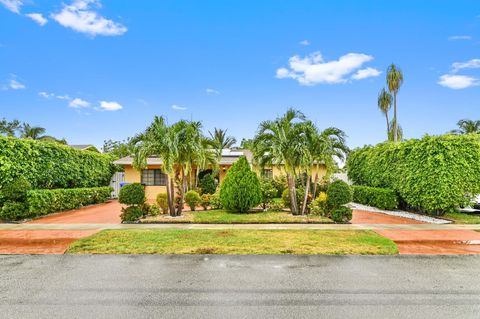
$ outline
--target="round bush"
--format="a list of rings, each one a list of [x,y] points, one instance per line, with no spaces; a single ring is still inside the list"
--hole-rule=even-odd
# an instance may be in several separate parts
[[[120,190],[119,197],[119,202],[123,204],[130,205],[140,205],[144,203],[145,201],[145,191],[143,186],[139,183],[131,183],[133,184],[128,184],[123,186]]]
[[[159,193],[156,198],[156,200],[157,204],[162,211],[163,214],[167,214],[168,212],[168,198],[167,193]]]
[[[334,222],[339,223],[345,223],[351,220],[352,218],[352,211],[349,207],[342,206],[335,208],[331,213],[331,218]]]
[[[120,215],[122,222],[137,222],[144,214],[144,213],[140,207],[134,206],[130,206],[122,209],[122,214]]]
[[[336,180],[328,186],[327,193],[327,205],[332,208],[337,208],[348,203],[352,201],[352,191],[350,186],[345,182],[340,180]]]
[[[212,174],[205,174],[200,181],[200,186],[202,194],[211,194],[215,193],[216,189],[216,183],[215,179]]]
[[[26,204],[22,202],[6,201],[0,211],[0,220],[5,220],[12,221],[24,218],[28,215],[27,213],[28,207]]]
[[[210,194],[203,194],[201,197],[201,201],[200,205],[202,206],[204,210],[207,210],[211,203],[211,196],[214,196]]]
[[[197,191],[193,191],[195,190],[191,190],[185,193],[185,200],[188,206],[190,207],[191,211],[195,211],[196,206],[201,203],[201,198]]]
[[[210,206],[214,209],[221,209],[222,207],[222,203],[221,203],[219,191],[218,191],[213,194],[210,195]]]
[[[224,208],[230,211],[239,212],[243,213],[260,204],[262,199],[261,187],[256,173],[252,171],[248,162],[245,156],[241,156],[232,166],[228,171],[222,184],[220,190],[220,199]]]
[[[21,202],[26,201],[27,195],[27,191],[31,189],[31,184],[23,177],[20,177],[9,183],[2,188],[2,197],[6,200]]]

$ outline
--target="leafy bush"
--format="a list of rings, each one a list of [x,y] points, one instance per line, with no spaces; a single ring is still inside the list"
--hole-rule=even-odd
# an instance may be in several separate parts
[[[28,208],[26,204],[22,202],[8,201],[6,201],[3,206],[0,210],[0,220],[11,221],[22,219],[30,217],[28,212]]]
[[[91,152],[86,152],[72,148],[72,147],[55,143],[41,142],[29,139],[20,139],[9,137],[0,137],[0,185],[3,186],[15,181],[18,177],[22,176],[29,181],[33,189],[74,188],[88,188],[108,185],[114,171],[114,166],[111,159],[108,155]]]
[[[31,188],[31,184],[23,177],[18,177],[13,181],[3,186],[2,191],[2,197],[6,200],[21,202],[25,202],[27,197],[27,193]]]
[[[264,178],[260,179],[260,184],[262,196],[262,204],[264,209],[268,208],[267,207],[271,202],[277,195],[278,191],[272,179]]]
[[[327,197],[327,205],[331,208],[337,208],[348,203],[352,201],[352,191],[349,185],[345,182],[340,180],[336,180],[329,185],[326,193]]]
[[[122,208],[122,214],[120,215],[122,222],[138,222],[140,218],[144,215],[144,213],[140,207],[136,206],[128,206],[130,207]]]
[[[167,214],[168,212],[169,207],[168,206],[168,198],[167,193],[159,193],[156,198],[156,200],[157,204],[162,211],[163,214]]]
[[[196,206],[201,203],[201,198],[198,192],[194,191],[195,190],[191,190],[185,193],[185,201],[189,207],[190,207],[191,211],[195,211]]]
[[[351,220],[352,218],[352,210],[349,208],[344,206],[340,206],[332,210],[330,218],[335,222],[338,223],[345,223]]]
[[[123,204],[130,205],[142,205],[145,201],[145,193],[144,186],[139,183],[133,183],[131,184],[127,184],[123,186],[120,190],[119,195],[119,202]]]
[[[212,174],[205,174],[200,181],[200,186],[202,194],[211,194],[215,193],[217,185],[214,177]]]
[[[201,200],[200,204],[203,208],[205,210],[209,209],[208,208],[211,204],[211,194],[204,194],[201,196]]]
[[[160,213],[160,208],[159,206],[155,204],[151,204],[148,210],[148,215],[153,216],[158,216]]]
[[[268,206],[268,210],[271,211],[282,211],[285,206],[283,200],[280,198],[273,198],[269,204]]]
[[[366,186],[352,186],[353,192],[353,201],[357,203],[363,204],[379,208],[379,209],[392,210],[398,208],[398,199],[395,191],[389,189],[383,188],[378,188]]]
[[[316,199],[310,204],[310,211],[313,215],[314,214],[327,217],[330,215],[329,212],[327,202],[327,194],[324,192],[320,192]]]
[[[223,207],[230,211],[241,212],[245,212],[261,203],[262,196],[261,192],[260,183],[255,172],[252,171],[248,162],[245,156],[241,156],[232,166],[228,171],[222,184],[220,190],[220,199]]]
[[[212,194],[210,196],[210,204],[213,209],[221,209],[222,207],[222,203],[221,203],[219,190]]]
[[[285,175],[281,175],[273,178],[272,182],[273,182],[275,189],[276,187],[277,192],[275,196],[277,198],[281,198],[284,191],[287,187],[287,180]]]
[[[28,212],[25,217],[32,217],[41,216],[49,213],[79,208],[83,206],[106,202],[111,196],[111,192],[114,190],[110,187],[98,187],[94,188],[57,189],[49,190],[31,190],[27,192],[27,198],[26,202],[28,207]]]
[[[385,143],[358,149],[349,154],[347,164],[349,177],[355,184],[392,189],[399,194],[401,201],[405,202],[408,208],[431,214],[442,214],[458,207],[468,205],[476,194],[480,194],[480,184],[477,179],[480,174],[480,136],[476,134],[461,135],[426,136],[421,139],[413,139],[398,143]]]

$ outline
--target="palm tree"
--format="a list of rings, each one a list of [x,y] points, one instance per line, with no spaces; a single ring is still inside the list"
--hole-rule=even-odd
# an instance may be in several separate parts
[[[215,128],[213,134],[209,130],[210,139],[211,143],[214,148],[216,152],[218,161],[220,161],[222,154],[222,150],[231,148],[237,141],[236,141],[235,137],[226,135],[228,130],[224,130]]]
[[[389,112],[392,104],[392,95],[385,90],[385,88],[384,88],[379,92],[377,103],[379,108],[386,118],[387,132],[387,139],[388,137],[388,133],[390,130],[388,115]]]
[[[458,129],[452,130],[451,133],[456,134],[465,134],[476,133],[480,133],[480,120],[474,121],[475,120],[462,119],[457,122]]]
[[[8,121],[4,118],[3,117],[1,121],[0,119],[0,135],[13,136],[15,136],[15,134],[20,128],[20,123],[18,120]]]
[[[305,123],[306,119],[304,114],[297,110],[289,109],[283,116],[278,118],[273,121],[265,121],[260,124],[258,131],[254,139],[253,148],[254,156],[257,163],[262,167],[276,165],[281,165],[286,172],[291,205],[291,210],[293,215],[298,215],[299,211],[296,198],[295,180],[298,170],[304,167],[310,156],[307,147],[307,137],[305,133]]]
[[[21,130],[20,137],[23,138],[33,139],[36,140],[41,139],[43,135],[46,131],[46,129],[42,127],[34,126],[33,127],[26,123],[23,123]]]
[[[387,74],[386,78],[388,86],[390,93],[393,93],[394,115],[393,120],[393,137],[394,143],[398,141],[397,115],[397,108],[396,97],[399,90],[403,82],[403,73],[396,65],[392,63],[387,70]]]

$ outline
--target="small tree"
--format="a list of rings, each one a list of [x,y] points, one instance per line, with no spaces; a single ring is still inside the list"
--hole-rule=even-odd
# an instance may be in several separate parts
[[[238,161],[234,163],[227,173],[220,189],[220,199],[223,207],[228,210],[243,213],[260,204],[262,199],[262,194],[259,180],[256,174],[251,169],[246,157],[242,156]]]
[[[216,183],[215,179],[212,174],[206,174],[201,178],[200,183],[201,193],[204,194],[211,194],[215,193],[216,189]]]

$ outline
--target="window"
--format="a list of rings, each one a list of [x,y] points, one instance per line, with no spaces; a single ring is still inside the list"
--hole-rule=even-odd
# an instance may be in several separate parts
[[[145,169],[147,170],[142,170],[141,181],[141,183],[147,186],[165,186],[167,182],[166,174],[162,173],[163,172],[159,169]]]
[[[272,169],[264,169],[262,174],[263,176],[264,177],[270,179],[274,178],[273,177],[273,173]]]

